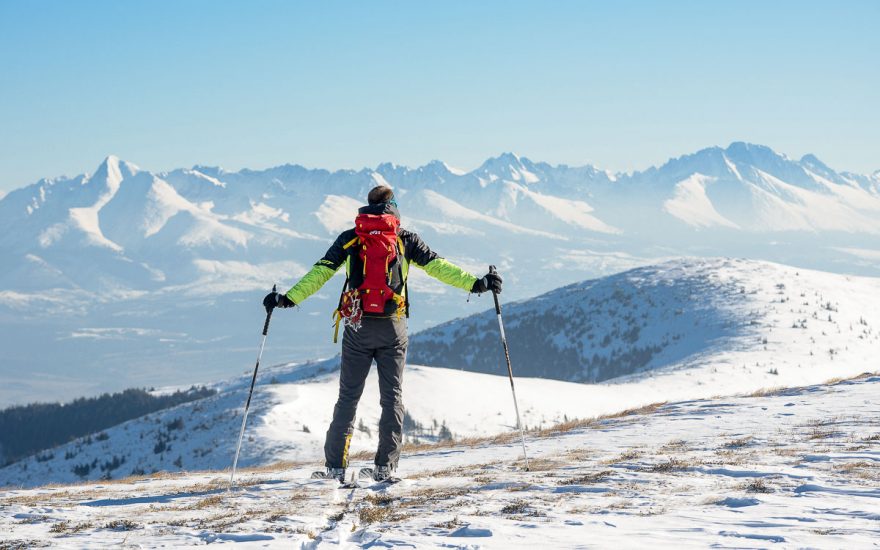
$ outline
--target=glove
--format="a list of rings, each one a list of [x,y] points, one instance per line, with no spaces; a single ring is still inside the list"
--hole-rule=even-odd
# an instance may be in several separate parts
[[[471,290],[472,293],[480,294],[484,292],[491,291],[500,294],[502,290],[502,283],[503,281],[500,275],[497,273],[489,273],[482,278],[476,280]]]
[[[288,298],[285,294],[275,292],[271,292],[266,295],[263,301],[263,305],[266,309],[267,313],[276,307],[283,308],[287,308],[296,305],[293,301]]]

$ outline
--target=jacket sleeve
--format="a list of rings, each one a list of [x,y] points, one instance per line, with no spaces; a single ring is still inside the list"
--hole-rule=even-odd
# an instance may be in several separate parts
[[[345,262],[347,253],[344,247],[354,233],[353,229],[342,233],[319,261],[314,264],[310,271],[303,276],[296,284],[287,291],[286,296],[296,304],[300,304],[307,298],[318,291],[338,270]]]
[[[469,292],[478,278],[465,270],[441,257],[431,250],[417,234],[410,232],[406,250],[409,261],[423,270],[429,275],[449,285]]]

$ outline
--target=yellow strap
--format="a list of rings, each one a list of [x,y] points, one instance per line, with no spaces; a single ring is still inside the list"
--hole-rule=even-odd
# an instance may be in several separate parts
[[[408,262],[405,256],[405,250],[404,245],[399,235],[397,239],[400,252],[400,259],[402,263],[402,272],[404,285],[408,277]]]
[[[356,237],[350,241],[344,245],[343,244],[343,249],[347,249],[354,245],[359,239],[359,237]]]
[[[347,468],[349,460],[349,452],[350,442],[352,437],[352,433],[347,433],[345,439],[343,452],[342,463],[342,467]]]
[[[396,315],[398,320],[405,314],[405,310],[406,308],[405,303],[405,299],[402,295],[394,293],[393,298],[397,305]]]
[[[338,342],[338,337],[339,327],[342,316],[338,308],[333,315],[335,319],[335,324],[333,340],[334,344]]]

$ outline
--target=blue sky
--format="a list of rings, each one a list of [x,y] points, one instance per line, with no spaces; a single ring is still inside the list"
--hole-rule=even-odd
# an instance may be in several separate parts
[[[880,167],[880,2],[514,2],[341,2],[103,1],[59,2],[3,0],[0,4],[0,192],[19,187],[41,177],[90,171],[109,153],[156,171],[197,164],[258,168],[290,162],[313,167],[358,168],[388,161],[416,166],[436,158],[469,170],[499,152],[514,151],[536,160],[621,170],[639,169],[700,148],[740,140],[765,144],[794,158],[811,151],[834,168],[867,173]]]

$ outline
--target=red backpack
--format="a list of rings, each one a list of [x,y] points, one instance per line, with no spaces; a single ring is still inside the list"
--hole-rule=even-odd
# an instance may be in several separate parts
[[[358,254],[363,264],[363,282],[357,289],[361,298],[363,311],[370,313],[384,313],[387,300],[400,296],[389,286],[391,275],[390,268],[398,254],[398,232],[400,220],[392,214],[359,214],[355,220],[355,231],[359,238],[359,249]]]
[[[359,214],[355,220],[355,231],[358,236],[343,247],[347,250],[356,245],[357,249],[350,252],[352,256],[357,255],[359,262],[352,262],[352,269],[359,263],[362,267],[362,273],[350,273],[346,280],[337,309],[334,313],[335,324],[334,343],[336,343],[340,322],[357,330],[361,327],[361,319],[364,312],[378,314],[386,313],[386,305],[389,300],[394,300],[398,317],[408,313],[408,308],[405,276],[401,282],[403,286],[403,295],[399,294],[389,285],[393,277],[393,270],[400,270],[399,263],[403,261],[403,246],[398,234],[400,222],[394,214]],[[361,283],[353,288],[349,286],[352,281]]]

